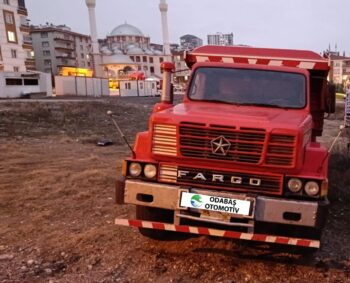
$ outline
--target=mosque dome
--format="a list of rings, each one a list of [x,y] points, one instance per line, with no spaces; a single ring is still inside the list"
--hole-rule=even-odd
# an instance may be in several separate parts
[[[121,54],[112,54],[114,55],[104,56],[103,57],[103,65],[118,64],[128,64],[132,65],[135,63],[129,58],[131,57]]]
[[[142,32],[136,27],[125,23],[114,28],[111,33],[110,36],[121,36],[125,35],[130,36],[144,36]]]
[[[133,45],[135,44],[130,44],[127,48],[127,53],[130,55],[135,55],[144,54],[144,52],[140,47]]]

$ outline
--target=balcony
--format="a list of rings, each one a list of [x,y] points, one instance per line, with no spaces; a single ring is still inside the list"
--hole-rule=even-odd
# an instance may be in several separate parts
[[[31,58],[27,58],[25,61],[25,65],[27,70],[35,70],[36,68],[35,64],[35,60]]]
[[[56,58],[58,59],[62,59],[77,60],[75,59],[77,58],[72,55],[57,55]]]
[[[25,33],[29,33],[30,31],[30,26],[26,24],[21,24],[20,27],[20,31]]]
[[[66,46],[55,46],[55,50],[60,51],[66,52],[70,52],[74,51],[74,47]]]
[[[74,39],[72,38],[66,38],[60,37],[56,36],[58,37],[54,37],[54,40],[60,42],[73,43],[74,41]]]
[[[57,66],[60,67],[76,67],[77,63],[75,58],[69,58],[67,57],[59,58],[55,57],[58,59],[57,62]]]
[[[22,45],[23,49],[32,50],[33,50],[33,46],[32,42],[24,42]]]
[[[26,8],[22,6],[18,6],[17,13],[21,15],[28,16],[28,13]]]

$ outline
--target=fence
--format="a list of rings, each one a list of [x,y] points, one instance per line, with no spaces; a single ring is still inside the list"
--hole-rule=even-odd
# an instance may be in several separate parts
[[[155,81],[132,80],[131,80],[129,81],[119,81],[119,90],[120,96],[155,96],[158,94],[157,87],[157,82]]]
[[[89,96],[98,97],[103,96],[108,96],[109,92],[108,79],[97,78],[81,77],[55,76],[55,81],[56,95],[66,95]]]

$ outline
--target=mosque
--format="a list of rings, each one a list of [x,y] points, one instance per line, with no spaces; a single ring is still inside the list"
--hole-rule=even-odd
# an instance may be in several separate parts
[[[99,47],[102,57],[102,64],[104,72],[108,74],[108,77],[122,79],[130,75],[130,73],[143,74],[143,76],[148,77],[160,78],[161,76],[160,64],[164,61],[165,56],[163,52],[151,45],[150,41],[150,37],[146,36],[136,27],[127,23],[124,23],[114,28],[108,36],[103,40],[99,40]]]
[[[89,11],[90,30],[92,45],[92,53],[94,73],[96,77],[106,77],[115,81],[130,79],[133,75],[138,79],[143,79],[145,78],[157,80],[161,79],[162,73],[160,66],[163,61],[174,60],[177,67],[182,67],[180,62],[176,62],[176,60],[182,60],[181,56],[175,54],[171,54],[169,38],[167,15],[168,7],[166,0],[160,0],[159,9],[161,13],[161,18],[163,41],[163,45],[152,44],[149,36],[147,36],[138,28],[128,23],[121,24],[114,28],[105,39],[98,40],[97,33],[97,29],[95,12],[96,0],[85,0]]]

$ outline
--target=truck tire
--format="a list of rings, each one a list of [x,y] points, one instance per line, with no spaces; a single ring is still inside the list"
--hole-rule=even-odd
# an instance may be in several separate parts
[[[164,209],[136,205],[136,219],[140,220],[160,222],[173,223],[173,211]],[[171,231],[159,230],[143,228],[139,228],[139,232],[144,236],[152,239],[161,240],[169,240],[173,239],[176,233]]]

